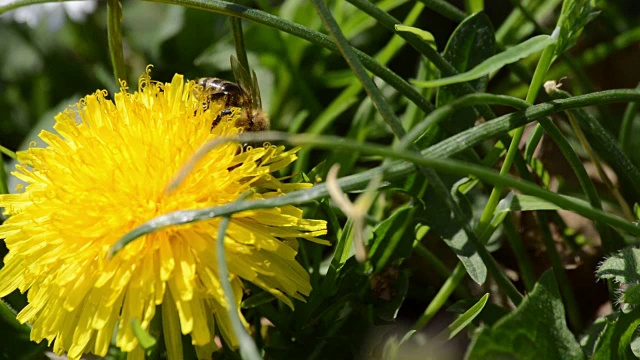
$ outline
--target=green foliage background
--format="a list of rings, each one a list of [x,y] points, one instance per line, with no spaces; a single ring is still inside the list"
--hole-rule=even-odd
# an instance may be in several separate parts
[[[256,134],[260,140],[279,140],[304,146],[292,174],[325,180],[331,164],[340,164],[341,187],[355,200],[379,173],[383,179],[364,221],[368,260],[360,264],[353,255],[354,227],[360,226],[332,202],[323,186],[279,201],[307,204],[307,211],[329,220],[331,248],[301,243],[300,262],[310,271],[314,290],[306,303],[297,303],[295,313],[255,288],[242,305],[262,357],[272,359],[409,359],[504,358],[527,359],[633,359],[640,355],[634,331],[640,322],[638,289],[637,206],[640,196],[640,156],[636,106],[640,92],[634,89],[640,80],[640,3],[636,0],[613,1],[545,0],[448,1],[441,0],[255,1],[232,5],[218,1],[122,2],[123,68],[131,89],[148,64],[153,64],[152,78],[166,82],[177,72],[191,79],[208,75],[232,80],[229,57],[237,53],[229,14],[251,19],[242,21],[244,44],[250,66],[257,72],[264,107],[272,118],[272,128],[285,134]],[[42,129],[50,129],[56,113],[97,89],[117,90],[109,46],[107,5],[103,3],[83,22],[68,21],[54,31],[45,20],[33,28],[11,20],[9,10],[0,20],[0,144],[13,151],[28,148]],[[0,359],[43,359],[48,346],[28,342],[28,326],[16,323],[13,311],[25,306],[25,297],[16,293],[7,297],[0,316]],[[467,72],[501,51],[511,51],[509,61],[468,81],[435,88],[421,86],[427,81]],[[513,48],[538,35],[550,35],[556,26],[561,29],[558,42],[542,36],[544,51]],[[590,169],[602,164],[615,175],[610,185]],[[248,354],[226,348],[214,358],[252,358]],[[541,88],[544,80],[562,81],[562,88],[547,93]],[[565,209],[593,220],[573,222],[558,210]],[[150,354],[150,358],[163,358],[162,340]],[[345,46],[342,36],[351,46],[376,59],[378,64]],[[509,149],[509,130],[523,146]],[[538,129],[518,130],[519,125],[538,121]],[[394,30],[394,19],[415,29]],[[268,319],[273,325],[259,332],[261,319]],[[108,359],[124,357],[114,346]],[[534,151],[543,131],[542,154]],[[196,358],[189,349],[184,358]]]

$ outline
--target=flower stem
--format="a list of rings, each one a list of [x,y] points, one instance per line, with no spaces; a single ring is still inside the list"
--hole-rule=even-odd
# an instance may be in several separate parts
[[[122,40],[122,31],[121,27],[122,17],[122,6],[119,0],[107,0],[107,24],[109,48],[112,65],[117,87],[120,87],[120,80],[127,80],[123,51]]]

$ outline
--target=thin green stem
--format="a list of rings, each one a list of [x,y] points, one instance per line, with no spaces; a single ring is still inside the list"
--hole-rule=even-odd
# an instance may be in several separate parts
[[[235,298],[231,284],[229,280],[229,274],[226,259],[224,242],[225,242],[226,233],[230,220],[230,216],[223,216],[220,221],[216,244],[216,262],[218,269],[218,274],[222,289],[228,305],[228,315],[231,322],[231,326],[235,336],[238,341],[240,349],[240,353],[243,359],[256,360],[261,360],[262,358],[253,340],[243,325],[239,316],[239,311],[235,302]]]
[[[466,271],[463,265],[459,262],[454,269],[450,277],[446,281],[432,300],[422,315],[421,315],[413,326],[414,331],[422,329],[445,304],[449,297],[458,286],[466,274]]]
[[[423,244],[419,243],[414,249],[417,255],[423,257],[427,263],[431,266],[440,277],[446,281],[452,274],[452,271],[448,269],[444,263],[432,252],[425,246]],[[465,298],[471,296],[465,287],[458,287],[454,289],[457,295],[461,298]]]
[[[251,74],[245,44],[242,27],[241,19],[234,17],[229,18],[233,35],[236,53],[236,55],[241,65]]]
[[[17,160],[17,155],[16,153],[1,145],[0,146],[0,153],[1,153],[9,157],[14,160]]]
[[[555,50],[555,45],[549,45],[543,52],[537,66],[525,101],[530,104],[533,104],[542,85],[545,76],[551,64]],[[496,186],[492,191],[479,221],[478,228],[478,232],[482,234],[490,223],[492,217],[501,195],[502,189]],[[508,174],[519,147],[524,131],[524,127],[519,127],[514,133],[504,161],[500,171],[501,174]]]
[[[0,194],[8,194],[9,192],[8,185],[8,181],[4,160],[0,154]]]
[[[123,51],[122,32],[121,24],[122,20],[122,7],[119,0],[107,0],[107,21],[108,39],[110,55],[115,79],[116,81],[116,86],[120,87],[120,81],[126,81],[127,79],[126,70]]]

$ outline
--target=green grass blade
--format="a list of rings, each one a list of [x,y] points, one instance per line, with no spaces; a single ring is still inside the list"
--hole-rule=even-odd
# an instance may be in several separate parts
[[[465,82],[477,79],[490,73],[498,70],[507,65],[518,61],[529,56],[539,52],[551,45],[555,44],[556,39],[551,36],[545,35],[539,35],[523,42],[501,53],[495,55],[484,61],[469,71],[453,76],[435,80],[423,81],[416,81],[412,82],[417,86],[426,87],[435,87]]]
[[[107,23],[108,35],[109,49],[114,75],[117,87],[120,87],[120,81],[122,80],[126,81],[127,79],[126,69],[124,59],[122,36],[122,30],[121,26],[122,20],[122,7],[119,0],[107,0]]]

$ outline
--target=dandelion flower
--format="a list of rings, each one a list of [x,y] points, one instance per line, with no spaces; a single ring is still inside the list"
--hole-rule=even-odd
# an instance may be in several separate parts
[[[0,205],[10,217],[0,228],[0,238],[4,238],[9,251],[0,274],[0,298],[17,289],[28,294],[28,304],[18,315],[18,320],[32,324],[31,339],[37,342],[46,339],[57,354],[67,353],[69,359],[79,359],[83,353],[106,354],[115,331],[116,346],[129,353],[129,359],[143,359],[143,354],[130,323],[134,318],[147,330],[160,307],[168,355],[181,356],[179,334],[189,334],[200,358],[209,358],[216,347],[214,339],[217,330],[231,346],[237,346],[227,314],[228,307],[218,278],[215,251],[219,218],[168,228],[140,237],[107,260],[107,252],[125,233],[155,217],[177,210],[196,209],[226,204],[249,192],[251,199],[269,198],[312,185],[304,183],[285,184],[270,174],[294,162],[296,150],[272,145],[243,149],[241,145],[226,143],[208,153],[173,192],[166,193],[166,186],[193,154],[209,140],[242,132],[231,118],[211,129],[212,122],[222,110],[222,104],[213,103],[207,111],[202,110],[202,98],[193,82],[185,82],[181,75],[175,75],[171,83],[152,82],[148,72],[140,78],[138,92],[127,94],[125,86],[110,101],[102,90],[88,96],[56,117],[56,134],[44,131],[39,135],[48,145],[43,148],[31,148],[18,154],[19,164],[13,174],[28,185],[17,194],[0,195]],[[296,261],[296,237],[321,242],[317,237],[326,233],[325,221],[304,219],[300,208],[290,205],[276,208],[245,211],[232,216],[224,241],[235,303],[239,305],[243,291],[243,280],[253,283],[292,307],[291,298],[301,300],[311,292],[308,273]]]

